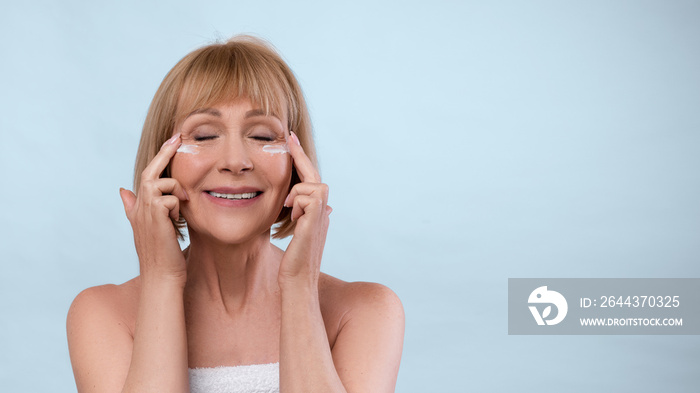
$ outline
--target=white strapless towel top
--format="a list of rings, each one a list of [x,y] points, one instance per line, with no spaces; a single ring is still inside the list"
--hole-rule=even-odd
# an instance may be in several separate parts
[[[279,363],[272,363],[270,364],[263,364],[247,365],[227,367],[199,368],[189,369],[190,393],[279,393]]]

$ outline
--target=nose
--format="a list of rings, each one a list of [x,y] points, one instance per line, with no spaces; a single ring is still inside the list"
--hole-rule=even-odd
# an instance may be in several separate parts
[[[222,150],[220,157],[219,172],[230,172],[234,174],[240,174],[251,171],[255,168],[247,147],[244,141],[237,137],[231,137],[227,142]]]

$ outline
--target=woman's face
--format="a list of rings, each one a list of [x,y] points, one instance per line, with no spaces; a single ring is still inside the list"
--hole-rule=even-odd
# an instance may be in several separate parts
[[[292,159],[286,151],[287,119],[266,114],[247,99],[238,99],[234,101],[195,110],[175,127],[175,132],[181,132],[182,145],[171,161],[171,176],[181,184],[189,196],[189,201],[181,202],[180,214],[186,219],[190,232],[199,236],[210,236],[224,243],[235,244],[267,232],[277,219],[289,190],[292,173]]]

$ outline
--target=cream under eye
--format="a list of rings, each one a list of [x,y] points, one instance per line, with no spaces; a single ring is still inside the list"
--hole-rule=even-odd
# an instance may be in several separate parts
[[[199,146],[191,144],[182,144],[177,150],[178,153],[199,154]]]
[[[290,153],[288,147],[286,143],[281,143],[283,144],[269,144],[265,145],[262,147],[262,151],[273,155],[278,154]]]

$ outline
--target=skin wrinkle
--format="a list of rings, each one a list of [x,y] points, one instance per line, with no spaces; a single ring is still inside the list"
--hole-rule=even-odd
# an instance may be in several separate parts
[[[330,347],[331,351],[332,351],[335,345],[337,337],[339,336],[344,326],[346,325],[347,321],[345,321],[346,316],[348,313],[350,311],[346,309],[343,313],[338,320],[337,328],[336,333],[334,339],[332,343],[330,343]]]

